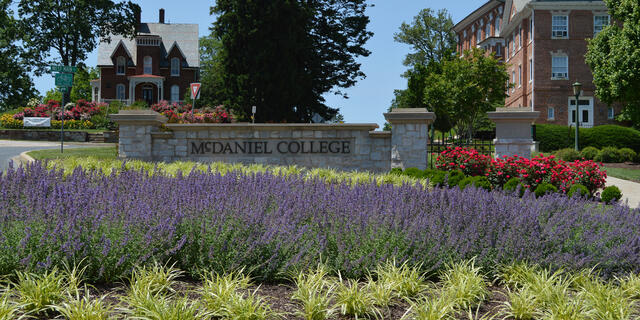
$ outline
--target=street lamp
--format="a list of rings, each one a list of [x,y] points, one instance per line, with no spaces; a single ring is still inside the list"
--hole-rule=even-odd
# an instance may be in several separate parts
[[[573,92],[575,96],[576,109],[575,110],[575,120],[576,124],[575,133],[575,150],[579,152],[579,102],[579,98],[582,88],[582,84],[578,82],[576,82],[572,85],[573,87]]]

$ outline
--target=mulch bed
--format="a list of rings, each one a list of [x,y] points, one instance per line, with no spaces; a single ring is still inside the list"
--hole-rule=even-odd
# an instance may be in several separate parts
[[[626,163],[603,163],[603,167],[618,168],[627,169],[640,170],[640,163],[624,162]]]

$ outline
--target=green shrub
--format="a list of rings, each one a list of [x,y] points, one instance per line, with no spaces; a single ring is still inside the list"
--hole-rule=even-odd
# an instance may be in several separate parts
[[[599,162],[610,163],[617,163],[622,162],[622,155],[620,152],[620,150],[614,147],[606,147],[601,150],[595,158],[594,160]]]
[[[423,176],[423,171],[419,169],[414,167],[409,167],[411,168],[406,168],[404,171],[404,175],[415,178],[422,178]]]
[[[465,188],[473,183],[473,177],[467,177],[459,181],[458,186],[461,190],[464,190]]]
[[[450,171],[447,175],[448,179],[447,182],[450,188],[458,185],[459,182],[465,178],[466,178],[466,176],[462,171],[458,170]]]
[[[437,170],[433,169],[427,169],[423,170],[423,178],[430,179]]]
[[[556,151],[554,154],[556,157],[562,160],[572,162],[581,159],[581,154],[573,148],[566,148]]]
[[[546,183],[540,183],[536,188],[534,192],[536,196],[537,197],[541,197],[549,193],[554,193],[558,191],[558,189],[554,186],[550,184]]]
[[[509,179],[505,184],[502,190],[508,193],[512,193],[519,189],[519,196],[521,197],[524,195],[525,189],[524,185],[519,178],[516,177]]]
[[[619,201],[622,197],[622,194],[620,190],[617,186],[607,186],[603,191],[601,195],[601,198],[604,203],[610,203],[615,201]]]
[[[403,174],[403,170],[400,168],[392,168],[390,172],[390,174],[398,175],[402,175]]]
[[[440,170],[434,170],[434,171],[430,178],[430,182],[435,186],[439,186],[444,184],[447,172]]]
[[[587,187],[581,184],[575,184],[573,185],[572,185],[567,193],[567,194],[569,197],[573,197],[575,195],[574,194],[578,193],[580,197],[585,197],[589,195],[589,191]]]
[[[588,146],[590,147],[585,147],[581,152],[581,157],[587,160],[594,160],[600,150],[594,147]]]
[[[621,156],[621,162],[630,162],[634,161],[637,155],[637,153],[633,150],[629,148],[623,148],[619,150],[619,152]]]
[[[627,147],[633,150],[637,153],[640,152],[640,131],[631,128],[615,125],[603,125],[590,128],[579,128],[580,140],[580,147],[585,148],[590,146],[601,149],[608,146],[612,147],[623,148]],[[572,147],[574,145],[575,129],[567,126],[546,124],[536,124],[536,139],[539,143],[540,152],[552,152],[560,149]]]
[[[475,186],[477,188],[481,188],[486,190],[489,191],[492,189],[492,186],[489,180],[486,176],[477,176],[473,177],[473,186]]]

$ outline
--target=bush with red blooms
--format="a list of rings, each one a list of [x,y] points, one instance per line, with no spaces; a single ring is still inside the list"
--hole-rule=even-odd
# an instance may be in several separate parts
[[[474,176],[485,175],[495,187],[502,187],[510,178],[519,177],[526,188],[533,190],[541,183],[548,183],[553,185],[561,191],[566,193],[573,184],[584,184],[592,195],[597,190],[604,187],[607,175],[605,171],[601,170],[600,165],[590,160],[578,160],[571,162],[566,162],[558,159],[553,156],[538,155],[530,159],[515,155],[510,157],[505,156],[495,160],[491,156],[480,154],[474,149],[456,147],[449,148],[441,153],[436,160],[436,168],[443,170],[460,170],[467,175]]]
[[[192,104],[171,103],[163,100],[158,103],[151,106],[151,109],[162,114],[167,117],[169,123],[230,123],[233,119],[231,114],[222,106],[218,106],[214,108],[205,107],[200,109],[194,109],[192,113]]]
[[[68,110],[64,110],[64,120],[90,120],[92,116],[102,113],[103,111],[108,105],[104,103],[88,102],[84,100],[78,100],[74,106]],[[13,118],[17,120],[22,120],[26,117],[52,117],[53,120],[60,120],[61,116],[61,105],[59,101],[54,100],[50,100],[45,104],[41,104],[35,107],[30,107],[24,108],[22,112],[19,112],[13,115]]]

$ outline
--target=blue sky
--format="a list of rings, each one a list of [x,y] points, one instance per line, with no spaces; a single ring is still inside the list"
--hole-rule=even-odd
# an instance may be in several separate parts
[[[339,107],[347,123],[378,123],[381,127],[384,122],[383,114],[392,102],[394,89],[405,89],[407,80],[400,76],[407,69],[402,63],[405,55],[411,50],[409,46],[394,42],[393,34],[397,32],[402,22],[411,22],[413,18],[421,9],[428,8],[436,9],[446,8],[452,15],[454,22],[457,22],[486,2],[486,0],[432,0],[428,1],[406,0],[370,0],[369,3],[376,6],[366,9],[371,21],[368,28],[375,33],[365,46],[373,53],[368,57],[360,58],[361,68],[367,76],[353,87],[343,90],[348,94],[349,100],[329,93],[326,97],[328,106]],[[209,15],[209,9],[215,1],[207,0],[169,1],[143,0],[135,1],[142,7],[142,22],[158,22],[158,10],[163,7],[166,11],[165,18],[167,23],[198,23],[201,36],[209,33],[209,28],[214,18]],[[36,79],[35,84],[41,94],[54,87],[54,80],[49,74]],[[85,63],[90,66],[95,66],[97,62],[97,50],[89,55]]]

